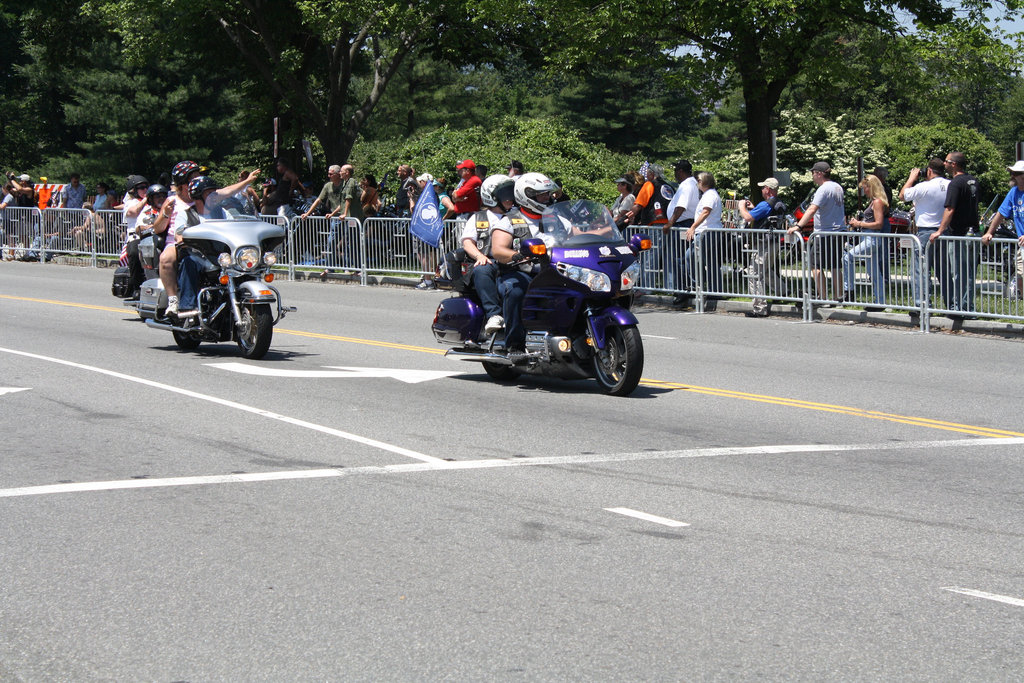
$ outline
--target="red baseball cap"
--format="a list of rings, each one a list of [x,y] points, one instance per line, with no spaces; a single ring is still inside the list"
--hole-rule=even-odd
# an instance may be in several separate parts
[[[472,159],[466,159],[456,165],[456,169],[459,170],[466,169],[475,170],[475,164]]]

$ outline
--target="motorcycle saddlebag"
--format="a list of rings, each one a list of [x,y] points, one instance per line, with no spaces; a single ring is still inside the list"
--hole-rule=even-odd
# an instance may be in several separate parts
[[[133,294],[130,290],[130,269],[125,266],[118,266],[114,273],[111,291],[115,297],[126,298]]]
[[[480,305],[467,297],[457,297],[443,300],[439,305],[432,328],[435,338],[438,342],[457,343],[476,340],[480,333],[483,323],[483,311]]]

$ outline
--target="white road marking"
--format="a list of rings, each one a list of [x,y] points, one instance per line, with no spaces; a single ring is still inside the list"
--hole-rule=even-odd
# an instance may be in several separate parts
[[[28,388],[0,387],[0,395],[4,395],[6,394],[19,392],[28,390]]]
[[[676,338],[672,337],[653,335],[643,334],[640,336],[644,339],[653,339],[672,340],[676,340]]]
[[[216,368],[244,374],[286,378],[392,378],[407,383],[417,383],[465,374],[458,371],[442,371],[330,366],[326,366],[327,370],[299,370],[269,367],[265,365],[252,365],[235,362],[211,363],[206,365]]]
[[[243,474],[197,476],[156,479],[136,479],[34,486],[0,489],[0,498],[32,496],[46,494],[195,485],[238,483],[353,476],[367,474],[376,475],[536,466],[574,466],[582,464],[629,462],[732,456],[781,455],[787,454],[900,450],[934,450],[944,448],[968,448],[980,446],[1008,446],[1024,444],[1024,438],[979,438],[942,441],[890,442],[875,444],[812,444],[719,448],[608,454],[592,454],[569,456],[550,456],[525,458],[448,461],[433,458],[422,462],[379,466],[283,471]]]
[[[952,587],[944,587],[943,590],[998,602],[1020,607],[1024,607],[1024,599],[1020,599],[991,593],[973,589],[963,588],[954,586]]]
[[[614,508],[604,508],[604,510],[630,517],[659,524],[670,527],[686,527],[691,525],[686,523],[638,511],[629,508],[619,507]]]
[[[359,435],[328,427],[217,397],[118,372],[65,360],[0,347],[0,352],[26,357],[97,373],[197,399],[319,432],[425,462],[434,463],[444,463],[442,459]]]

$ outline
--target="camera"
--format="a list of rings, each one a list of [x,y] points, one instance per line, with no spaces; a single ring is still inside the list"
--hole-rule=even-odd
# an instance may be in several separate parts
[[[5,175],[10,180],[14,180],[16,176],[13,172],[8,171]]]

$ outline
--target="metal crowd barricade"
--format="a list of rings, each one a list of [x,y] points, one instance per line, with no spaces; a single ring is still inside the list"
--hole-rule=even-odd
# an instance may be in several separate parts
[[[344,219],[313,216],[305,218],[295,216],[287,223],[288,235],[286,248],[292,277],[297,270],[314,271],[349,271],[354,274],[365,272],[365,253],[363,227],[358,219],[348,217]],[[278,221],[287,220],[280,217],[262,216],[264,220],[272,222],[276,217]]]
[[[41,235],[33,240],[33,246],[39,245],[41,249],[40,259],[46,261],[59,254],[73,256],[89,256],[94,265],[94,246],[97,231],[96,218],[92,212],[86,209],[49,208],[41,212]]]
[[[1021,301],[1021,273],[1017,268],[1018,240],[1002,238],[993,239],[989,245],[984,245],[976,234],[960,237],[944,235],[926,245],[924,261],[930,269],[921,275],[928,278],[928,314],[1024,321],[1024,306]]]
[[[726,228],[707,228],[695,237],[685,269],[696,281],[697,311],[704,311],[707,299],[737,298],[742,299],[780,301],[803,304],[806,286],[806,250],[804,240],[797,234],[789,235],[784,228],[773,229]]]
[[[37,248],[33,250],[32,244],[39,237],[42,223],[41,212],[37,207],[18,207],[8,206],[2,211],[3,237],[3,259],[8,260],[40,260],[43,250]]]
[[[423,242],[409,232],[410,218],[393,218],[373,217],[364,220],[366,257],[364,273],[371,273],[383,276],[431,276],[436,272],[444,254],[458,247],[464,222],[460,219],[446,220],[440,247],[436,248]]]
[[[127,224],[122,210],[108,209],[96,211],[97,219],[97,233],[94,243],[94,252],[97,259],[114,259],[119,258],[121,251],[127,237]]]
[[[879,310],[890,309],[911,312],[920,312],[922,308],[917,282],[919,277],[916,265],[920,263],[921,245],[916,235],[864,232],[843,232],[816,239],[843,240],[842,245],[840,271],[843,291],[836,298],[835,303],[847,306],[862,306],[869,310]]]

